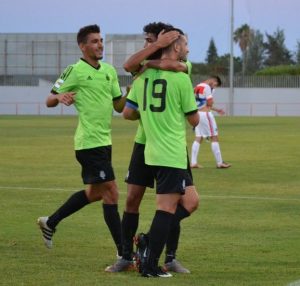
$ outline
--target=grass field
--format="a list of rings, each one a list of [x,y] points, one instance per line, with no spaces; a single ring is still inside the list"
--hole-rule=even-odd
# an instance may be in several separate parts
[[[300,285],[300,118],[267,118],[231,117],[217,118],[220,132],[221,148],[225,160],[233,164],[231,169],[217,171],[209,143],[204,143],[201,148],[200,161],[206,168],[193,171],[194,180],[201,197],[201,207],[191,217],[182,222],[182,231],[178,259],[193,272],[188,275],[176,275],[169,279],[147,279],[139,277],[135,272],[112,274],[105,273],[103,268],[115,261],[115,249],[104,221],[100,204],[96,203],[86,207],[60,224],[54,238],[54,247],[51,251],[44,247],[36,223],[37,217],[50,214],[75,191],[82,189],[79,165],[74,158],[73,139],[76,117],[68,117],[0,116],[0,285],[140,285],[176,285]],[[122,181],[126,173],[137,123],[127,122],[118,117],[113,119],[113,161],[120,192],[120,213],[123,212],[127,185]],[[139,231],[147,231],[154,213],[154,190],[148,190],[142,205]],[[189,127],[187,134],[190,147],[193,134]]]

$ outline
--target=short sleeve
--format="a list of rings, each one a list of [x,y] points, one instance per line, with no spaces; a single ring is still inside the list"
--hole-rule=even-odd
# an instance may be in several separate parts
[[[76,76],[76,72],[74,71],[74,67],[71,65],[67,67],[56,81],[52,88],[51,93],[57,93],[55,94],[62,93],[71,91],[75,91],[77,82],[78,82]]]
[[[113,72],[112,70],[113,75],[112,90],[112,96],[113,100],[116,100],[122,97],[122,92],[118,81],[118,77],[115,69],[113,67]]]
[[[213,93],[212,90],[209,85],[206,85],[204,89],[204,93],[203,93],[206,99],[209,99],[213,97]]]
[[[132,109],[138,109],[138,105],[135,89],[135,85],[134,82],[127,97],[126,102],[126,106]]]
[[[198,109],[197,107],[192,84],[188,76],[187,75],[182,79],[181,86],[181,100],[182,110],[186,115],[189,114],[196,112]]]

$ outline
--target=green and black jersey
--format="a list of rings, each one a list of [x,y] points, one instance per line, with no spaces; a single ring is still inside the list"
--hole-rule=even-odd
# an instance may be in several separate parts
[[[121,99],[122,93],[118,81],[117,74],[114,68],[110,65],[103,62],[99,62],[99,68],[95,68],[81,58],[77,63],[66,68],[54,85],[51,92],[56,93],[75,92],[75,107],[78,113],[79,120],[74,139],[75,143],[75,150],[79,150],[111,145],[111,121],[113,109],[113,100]]]
[[[143,128],[141,121],[138,126],[138,128],[136,134],[135,139],[134,141],[140,144],[144,144],[146,143],[146,139]],[[190,61],[186,61],[185,63],[187,67],[187,72],[186,72],[190,77],[191,75],[192,69],[192,65]]]
[[[192,84],[190,78],[186,73],[180,72],[165,71],[154,69],[148,69],[134,81],[130,92],[128,96],[126,105],[130,108],[138,108],[146,138],[145,153],[145,163],[149,165],[164,166],[185,169],[187,168],[186,131],[186,124],[185,115],[197,112],[197,106],[195,100]]]

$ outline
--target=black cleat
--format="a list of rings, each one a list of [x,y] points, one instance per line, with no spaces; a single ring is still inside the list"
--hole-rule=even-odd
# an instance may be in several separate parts
[[[159,267],[155,268],[157,269],[148,269],[144,268],[141,274],[142,277],[146,277],[149,278],[154,277],[168,278],[172,277],[172,274],[169,273],[161,269],[163,268]]]
[[[142,273],[146,263],[147,259],[148,250],[148,246],[149,240],[147,235],[143,233],[141,233],[136,236],[135,236],[134,240],[136,247],[136,251],[135,256],[136,266],[139,272]]]

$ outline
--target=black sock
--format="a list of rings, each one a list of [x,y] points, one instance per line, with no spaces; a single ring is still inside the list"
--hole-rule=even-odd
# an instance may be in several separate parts
[[[139,215],[138,213],[131,213],[125,212],[123,213],[122,224],[122,245],[123,249],[122,254],[123,254],[123,258],[127,260],[132,260],[133,246],[133,238],[136,233],[138,227]]]
[[[147,266],[150,268],[154,269],[158,266],[158,262],[161,254],[165,245],[169,232],[171,223],[174,216],[174,215],[168,212],[157,210],[154,217],[150,230],[149,237],[149,254],[147,262]]]
[[[180,232],[180,221],[185,218],[189,216],[190,214],[182,205],[178,205],[174,216],[171,225],[170,230],[166,244],[166,252],[165,263],[171,262],[175,258],[179,240]]]
[[[55,229],[55,228],[60,221],[65,218],[79,210],[83,207],[89,203],[88,199],[84,190],[82,190],[77,192],[70,196],[68,200],[55,212],[50,216],[47,222],[47,224],[51,229]]]
[[[121,233],[121,225],[120,216],[118,212],[118,205],[116,204],[103,204],[104,219],[109,229],[114,241],[117,248],[118,254],[120,256],[122,256],[122,252]]]

